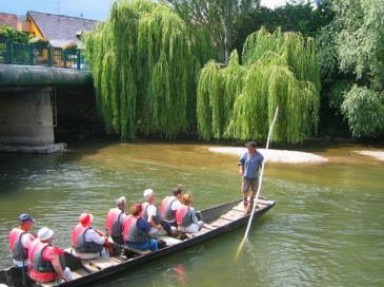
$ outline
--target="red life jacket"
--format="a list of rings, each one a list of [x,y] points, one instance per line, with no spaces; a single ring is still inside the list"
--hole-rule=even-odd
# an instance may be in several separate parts
[[[71,242],[71,246],[77,251],[83,253],[98,253],[102,251],[104,245],[100,245],[94,242],[87,242],[85,239],[85,235],[88,230],[92,229],[92,227],[85,227],[81,224],[79,222],[79,224],[75,226],[72,232]]]
[[[12,254],[12,258],[19,261],[23,261],[27,259],[28,257],[28,249],[23,247],[21,240],[21,239],[23,235],[29,235],[25,231],[19,228],[13,228],[9,234],[9,249]]]
[[[49,245],[40,241],[39,239],[35,239],[30,245],[28,252],[28,256],[30,263],[30,267],[29,274],[32,279],[38,282],[48,282],[56,280],[58,276],[52,265],[50,261],[44,260],[42,254],[44,249]]]
[[[177,200],[179,200],[174,196],[166,196],[162,201],[160,205],[160,214],[163,219],[170,222],[175,220],[175,211],[171,209],[172,204]]]
[[[138,216],[128,215],[124,223],[123,228],[123,236],[124,242],[134,243],[138,243],[147,241],[149,238],[148,234],[142,230],[140,230],[137,226],[137,220],[142,217]]]
[[[120,209],[116,208],[111,208],[107,214],[105,221],[105,226],[108,231],[109,235],[112,237],[121,237],[122,233],[123,227],[121,223],[121,218],[124,214],[124,211]]]
[[[177,209],[176,214],[176,222],[178,226],[187,227],[193,222],[191,217],[191,213],[188,205],[183,205]]]

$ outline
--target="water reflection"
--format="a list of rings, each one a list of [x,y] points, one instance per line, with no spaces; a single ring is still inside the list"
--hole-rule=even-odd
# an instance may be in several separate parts
[[[132,270],[92,286],[118,286],[122,287],[149,286],[372,286],[384,286],[384,240],[384,201],[383,178],[384,164],[361,158],[343,157],[343,151],[337,150],[337,161],[321,165],[267,165],[263,190],[264,194],[276,200],[279,204],[252,227],[248,241],[236,264],[233,259],[244,233],[243,228],[191,249],[184,250],[177,254]],[[125,195],[130,203],[141,200],[143,190],[149,187],[155,189],[159,199],[169,193],[175,184],[181,184],[194,195],[196,208],[203,208],[238,198],[240,181],[237,175],[236,157],[208,153],[204,146],[193,145],[137,144],[119,144],[92,146],[78,146],[69,153],[49,156],[23,155],[0,155],[0,239],[3,243],[0,247],[0,269],[10,264],[6,241],[7,233],[17,222],[17,215],[22,211],[30,213],[37,219],[35,230],[44,225],[54,228],[56,232],[56,241],[59,246],[69,246],[69,232],[77,221],[78,214],[85,210],[93,211],[95,227],[102,227],[105,214],[118,196]]]

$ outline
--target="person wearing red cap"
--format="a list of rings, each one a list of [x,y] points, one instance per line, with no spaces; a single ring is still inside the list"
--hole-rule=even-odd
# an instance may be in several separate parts
[[[89,213],[82,213],[79,217],[79,222],[74,228],[72,232],[71,244],[77,256],[83,259],[90,259],[105,255],[107,251],[103,247],[109,244],[102,232],[91,227],[93,219],[93,215]]]

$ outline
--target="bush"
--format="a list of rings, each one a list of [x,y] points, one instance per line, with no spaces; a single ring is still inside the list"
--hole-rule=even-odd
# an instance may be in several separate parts
[[[11,42],[18,43],[28,43],[28,41],[30,37],[29,35],[23,32],[21,32],[15,29],[5,26],[0,26],[0,41],[5,41],[10,40]]]
[[[354,137],[373,136],[377,136],[384,132],[384,102],[383,95],[365,87],[359,87],[355,84],[350,91],[346,94],[344,102],[342,104],[341,109],[343,114],[347,120],[351,131]]]

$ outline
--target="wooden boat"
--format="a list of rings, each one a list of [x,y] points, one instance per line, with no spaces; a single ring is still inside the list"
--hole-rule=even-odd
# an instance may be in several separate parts
[[[142,252],[118,246],[113,250],[113,254],[107,259],[82,260],[76,257],[71,253],[71,249],[66,250],[65,257],[67,266],[72,270],[73,277],[73,281],[60,283],[55,282],[47,284],[42,284],[39,286],[48,287],[58,286],[63,287],[69,287],[78,286],[92,282],[145,263],[155,260],[210,239],[246,224],[249,219],[249,215],[246,216],[242,201],[236,201],[200,211],[205,223],[203,227],[199,232],[182,239],[166,236],[159,236],[166,243],[165,247],[155,252]],[[14,281],[16,268],[12,267],[0,271],[0,283],[10,286],[15,286]],[[276,204],[271,200],[264,200],[258,199],[255,211],[254,220],[258,218]],[[21,275],[19,274],[19,281]],[[33,284],[28,286],[35,286]]]

